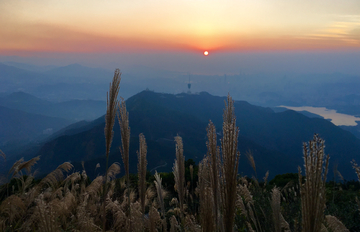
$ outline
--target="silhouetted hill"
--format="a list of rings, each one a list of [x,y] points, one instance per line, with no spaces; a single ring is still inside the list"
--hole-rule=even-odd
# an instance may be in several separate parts
[[[4,107],[0,106],[0,143],[2,147],[9,143],[19,146],[24,143],[26,143],[40,139],[45,137],[61,128],[66,126],[74,122],[69,120],[59,118],[49,117],[41,115],[32,114],[17,110],[11,109]]]
[[[30,94],[20,91],[19,92],[15,92],[0,98],[0,105],[3,106],[14,109],[16,109],[31,113],[38,113],[44,110],[42,109],[51,105],[51,102],[38,98]]]
[[[58,137],[66,135],[72,135],[76,134],[89,130],[98,125],[103,123],[104,121],[104,116],[101,117],[93,121],[87,121],[83,120],[72,124],[56,132],[52,135],[47,138],[48,142],[49,141]]]
[[[23,65],[15,65],[16,67],[8,64],[0,63],[0,92],[4,92],[8,93],[20,91],[25,91],[42,98],[50,99],[56,101],[61,101],[73,99],[105,99],[105,94],[108,88],[108,82],[104,78],[112,77],[113,72],[104,69],[87,67],[76,64],[62,67],[48,68],[45,69],[38,66],[39,69],[33,68],[28,69]]]
[[[303,166],[302,149],[302,143],[311,140],[314,133],[318,133],[326,142],[326,153],[330,153],[330,171],[334,164],[338,162],[338,169],[346,179],[354,179],[355,175],[350,164],[351,159],[357,158],[360,150],[360,140],[348,132],[323,119],[317,118],[310,118],[293,111],[287,111],[276,113],[269,108],[258,107],[243,101],[235,101],[235,113],[240,131],[239,142],[239,148],[242,153],[240,163],[239,172],[249,175],[253,173],[245,156],[246,151],[252,151],[257,165],[258,178],[262,176],[268,169],[271,176],[288,172],[297,172],[297,166]],[[184,152],[186,159],[191,158],[197,161],[201,160],[206,152],[206,127],[210,118],[218,129],[220,140],[221,136],[222,116],[225,97],[218,97],[205,93],[191,95],[187,94],[180,94],[176,95],[156,93],[149,91],[143,91],[127,100],[127,108],[129,112],[131,132],[130,159],[130,166],[131,172],[136,172],[136,165],[139,133],[144,133],[148,144],[148,170],[159,167],[158,171],[170,171],[175,157],[175,148],[174,137],[178,134],[184,139]],[[97,175],[92,171],[99,162],[104,169],[105,159],[104,117],[100,117],[92,127],[88,124],[74,128],[65,131],[63,135],[46,143],[36,155],[42,155],[39,164],[40,172],[47,172],[53,169],[62,162],[72,161],[77,168],[81,168],[80,161],[86,161],[85,166],[90,175]],[[120,132],[117,123],[114,128],[115,135],[110,156],[110,162],[121,162],[121,156],[118,148],[120,144]],[[100,168],[97,172],[104,171]]]
[[[4,78],[9,78],[26,73],[26,71],[20,68],[18,68],[11,66],[0,63],[0,79],[1,81],[5,81],[7,80]]]
[[[92,120],[102,115],[106,110],[106,101],[86,100],[75,100],[60,102],[52,102],[41,99],[27,93],[21,92],[15,92],[6,96],[0,97],[0,105],[13,109],[21,110],[29,113],[45,115],[46,116],[64,118],[71,120]]]
[[[278,151],[286,155],[285,159],[289,158],[297,162],[289,162],[288,164],[295,173],[298,165],[302,166],[302,143],[311,140],[314,133],[318,133],[326,142],[326,152],[330,154],[331,160],[331,165],[338,163],[338,168],[346,178],[356,178],[350,166],[350,161],[359,157],[360,147],[360,140],[356,138],[353,134],[338,127],[326,120],[318,118],[309,118],[297,112],[288,110],[280,113],[276,113],[269,108],[265,108],[252,105],[244,101],[236,101],[234,106],[237,119],[237,124],[240,129],[240,134],[245,137],[268,149]],[[144,91],[127,100],[128,104],[139,98],[143,98],[162,106],[192,115],[206,123],[210,118],[214,122],[218,129],[221,129],[222,121],[222,115],[225,97],[216,97],[204,92],[197,95],[181,94],[176,95],[155,93],[150,91]],[[239,143],[240,148],[243,145]]]

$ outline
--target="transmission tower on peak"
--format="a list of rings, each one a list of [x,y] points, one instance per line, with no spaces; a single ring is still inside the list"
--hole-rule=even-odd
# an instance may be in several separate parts
[[[190,74],[188,74],[189,78],[188,87],[188,92],[186,93],[191,94],[191,89],[190,91],[191,87],[190,76]]]

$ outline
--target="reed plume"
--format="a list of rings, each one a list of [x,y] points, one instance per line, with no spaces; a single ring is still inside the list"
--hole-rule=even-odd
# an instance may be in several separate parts
[[[237,177],[240,154],[238,150],[238,138],[239,130],[236,124],[236,118],[234,112],[234,102],[230,96],[228,95],[223,115],[223,137],[221,141],[221,149],[222,159],[220,184],[222,201],[223,215],[223,220],[224,230],[227,232],[233,231],[234,224],[235,206],[236,195]]]
[[[6,156],[0,148],[0,157],[4,157],[3,158],[6,162]]]
[[[179,225],[177,221],[175,216],[173,215],[170,219],[170,223],[171,227],[170,228],[170,232],[175,232],[179,231],[178,229]]]
[[[118,120],[120,127],[122,146],[120,147],[119,147],[122,157],[125,169],[127,191],[130,187],[129,168],[129,157],[130,135],[129,118],[129,114],[127,111],[125,102],[123,98],[122,97],[120,102],[118,102],[118,115],[117,113]],[[131,216],[130,198],[128,194],[128,217],[132,217]],[[131,222],[130,220],[129,229],[131,232]],[[129,190],[128,192],[129,195]]]
[[[105,126],[104,131],[106,143],[106,154],[107,158],[110,152],[111,144],[113,139],[114,131],[113,133],[113,128],[115,121],[116,109],[118,101],[118,95],[120,87],[121,75],[120,69],[116,69],[114,75],[113,79],[111,85],[110,83],[109,91],[107,94],[107,108],[105,118]]]
[[[164,198],[165,195],[164,190],[162,187],[162,179],[159,174],[155,170],[155,176],[154,174],[155,179],[154,183],[157,191],[157,195],[158,201],[160,205],[162,215],[165,217],[165,213]]]
[[[274,232],[282,232],[284,228],[284,230],[286,232],[290,232],[289,224],[286,222],[280,210],[281,196],[280,190],[278,188],[274,187],[272,190],[271,197],[271,207],[273,215]]]
[[[173,166],[173,170],[176,188],[177,193],[178,191],[179,203],[180,203],[181,219],[182,223],[184,223],[184,216],[183,218],[184,208],[185,188],[185,158],[183,155],[183,144],[182,139],[179,135],[175,137],[176,147],[176,157],[175,162]]]
[[[149,232],[157,232],[157,228],[161,227],[162,223],[162,221],[159,213],[157,209],[152,205],[151,207],[150,205],[149,216],[149,221],[148,226]]]
[[[359,182],[360,180],[360,168],[356,162],[354,161],[356,160],[352,160],[351,162],[353,169],[354,167],[355,172],[357,175]],[[356,196],[356,201],[358,205],[359,211],[360,209],[360,202]]]
[[[120,127],[121,137],[122,146],[120,148],[121,153],[125,169],[126,176],[126,180],[129,181],[129,156],[130,136],[129,117],[129,113],[128,113],[126,108],[126,104],[123,98],[121,98],[121,100],[118,104],[118,113],[117,115]]]
[[[326,214],[325,219],[326,223],[328,228],[332,231],[341,232],[349,232],[349,230],[344,226],[342,222],[338,220],[335,216],[327,215]]]
[[[307,232],[316,232],[320,231],[323,223],[326,198],[325,186],[328,169],[329,159],[329,155],[325,156],[324,149],[325,148],[324,141],[316,133],[311,141],[307,144],[303,144],[304,163],[306,179],[303,184],[300,166],[298,169],[301,198],[302,220],[302,231]]]
[[[6,216],[3,222],[4,226],[8,226],[13,227],[12,225],[18,220],[23,217],[26,211],[26,206],[20,197],[16,195],[12,195],[8,197],[1,203],[0,208],[0,215],[5,216]],[[5,230],[6,229],[2,230],[5,231]]]
[[[38,222],[39,229],[40,231],[49,232],[55,232],[60,231],[60,226],[59,226],[57,221],[56,220],[56,211],[52,205],[45,202],[43,198],[44,198],[42,194],[41,193],[36,201],[37,204],[35,213],[38,215],[39,223]]]
[[[251,166],[255,173],[255,177],[257,183],[258,181],[258,180],[256,168],[256,164],[253,156],[252,151],[248,150],[245,154],[245,155],[247,158]]]
[[[352,160],[351,162],[352,166],[356,173],[359,181],[360,181],[360,168],[356,162],[354,161],[356,160]]]
[[[61,183],[60,183],[64,178],[64,172],[69,172],[73,167],[73,165],[72,164],[68,162],[64,162],[64,163],[58,166],[55,170],[50,173],[44,178],[43,178],[39,184],[40,187],[46,186],[50,187],[52,190],[56,190]]]
[[[116,175],[120,173],[120,167],[119,163],[116,162],[114,163],[108,168],[107,173],[107,180],[108,182],[112,180],[110,179],[115,179]]]
[[[210,166],[208,161],[209,157],[205,157],[199,164],[198,181],[198,185],[197,192],[199,196],[200,208],[200,223],[203,231],[217,231],[216,228],[217,221],[213,219],[215,219],[214,212],[215,214],[214,207],[214,199],[213,194],[212,184],[210,180],[211,173]]]
[[[213,201],[213,214],[215,218],[214,219],[216,227],[216,231],[219,231],[220,221],[219,211],[220,209],[220,185],[219,187],[220,179],[219,167],[220,161],[220,151],[218,146],[217,145],[217,137],[215,125],[210,120],[207,129],[207,133],[208,141],[206,142],[207,148],[207,157],[209,157],[209,161],[208,164],[210,167],[209,172],[210,170],[210,178],[212,191]]]
[[[145,204],[146,184],[146,175],[147,161],[146,157],[147,153],[147,147],[145,138],[143,134],[139,134],[139,151],[137,152],[138,158],[138,176],[139,180],[138,185],[140,202],[141,208],[141,212],[144,213],[145,211]]]
[[[12,167],[10,169],[9,174],[12,173],[12,174],[11,178],[15,176],[20,173],[21,174],[23,169],[25,169],[27,172],[27,174],[30,174],[31,170],[32,167],[36,164],[39,159],[40,161],[40,156],[38,156],[26,161],[22,158],[14,163]]]
[[[107,178],[108,178],[107,173],[108,175],[108,159],[113,138],[114,132],[113,133],[113,128],[115,121],[116,109],[118,102],[118,95],[120,87],[121,73],[119,69],[116,69],[114,73],[114,77],[113,78],[112,83],[110,83],[109,91],[107,94],[107,108],[105,118],[105,126],[104,130],[106,146],[106,172],[104,181],[103,194],[103,231],[107,230],[106,229],[106,212],[105,205]]]

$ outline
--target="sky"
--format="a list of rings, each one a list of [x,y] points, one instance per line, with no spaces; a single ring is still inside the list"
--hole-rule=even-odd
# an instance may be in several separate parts
[[[360,4],[359,0],[225,0],[91,0],[10,0],[0,0],[0,56],[1,60],[21,60],[21,57],[35,58],[45,63],[50,57],[53,63],[57,60],[63,62],[68,58],[69,62],[77,59],[86,63],[98,64],[105,67],[111,59],[125,60],[127,66],[140,62],[145,65],[153,65],[145,58],[152,57],[154,65],[160,66],[161,62],[173,60],[169,68],[183,69],[189,56],[196,56],[200,65],[203,51],[208,49],[210,56],[229,56],[224,63],[233,62],[234,57],[258,54],[288,54],[290,58],[297,54],[321,54],[327,59],[329,52],[333,58],[332,63],[337,63],[339,58],[343,64],[360,55]],[[185,67],[186,71],[195,71],[193,62]],[[165,54],[166,58],[158,59],[160,54]],[[179,62],[185,62],[184,65],[175,66]],[[339,67],[337,71],[344,69],[346,65]],[[224,66],[219,72],[227,71]],[[205,70],[205,66],[199,69]]]

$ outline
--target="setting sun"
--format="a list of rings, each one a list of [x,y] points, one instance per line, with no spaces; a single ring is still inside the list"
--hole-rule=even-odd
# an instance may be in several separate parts
[[[203,55],[204,54],[206,56],[208,56],[209,52],[208,51],[204,51]]]

